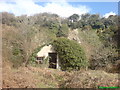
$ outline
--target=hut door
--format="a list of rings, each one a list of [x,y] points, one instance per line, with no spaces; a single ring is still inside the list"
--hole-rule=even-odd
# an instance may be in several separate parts
[[[49,53],[49,68],[53,68],[56,69],[57,63],[57,53]]]

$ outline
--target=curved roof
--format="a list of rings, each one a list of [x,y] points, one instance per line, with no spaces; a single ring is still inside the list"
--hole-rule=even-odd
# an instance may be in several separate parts
[[[47,46],[47,45],[43,47],[37,54],[38,57],[41,57],[46,56],[44,57],[48,56],[48,53],[52,52],[56,52],[53,47],[52,45]]]

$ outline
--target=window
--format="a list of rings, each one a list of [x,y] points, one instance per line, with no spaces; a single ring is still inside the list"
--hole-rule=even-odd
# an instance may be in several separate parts
[[[45,58],[43,57],[37,57],[37,60],[43,60]]]

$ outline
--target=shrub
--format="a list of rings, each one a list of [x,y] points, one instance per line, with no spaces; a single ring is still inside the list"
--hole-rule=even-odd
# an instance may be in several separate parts
[[[114,63],[114,61],[116,61],[118,59],[117,56],[118,55],[115,48],[111,46],[114,46],[106,40],[103,40],[106,42],[107,46],[105,44],[97,34],[96,31],[92,30],[86,31],[81,31],[79,28],[79,37],[82,43],[81,45],[83,46],[86,52],[86,55],[89,60],[89,68],[93,70],[102,69],[103,71],[103,67],[104,68],[108,65]]]
[[[53,45],[59,56],[61,69],[64,70],[79,70],[80,68],[84,68],[88,66],[88,64],[84,51],[80,45],[76,42],[75,41],[71,41],[65,38],[59,38],[53,42]]]
[[[58,31],[56,35],[58,37],[67,37],[68,35],[68,31],[69,33],[68,29],[69,29],[67,25],[68,24],[63,24]]]
[[[10,60],[12,63],[14,68],[18,68],[19,67],[23,64],[24,60],[23,51],[20,46],[17,46],[17,44],[13,44],[12,51],[12,57],[11,55]]]

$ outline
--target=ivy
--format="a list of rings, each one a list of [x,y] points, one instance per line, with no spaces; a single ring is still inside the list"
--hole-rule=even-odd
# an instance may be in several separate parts
[[[82,47],[76,42],[75,41],[71,41],[65,38],[59,38],[53,42],[53,45],[59,56],[61,69],[64,70],[78,70],[82,68],[84,68],[88,66],[88,62],[84,51]]]

